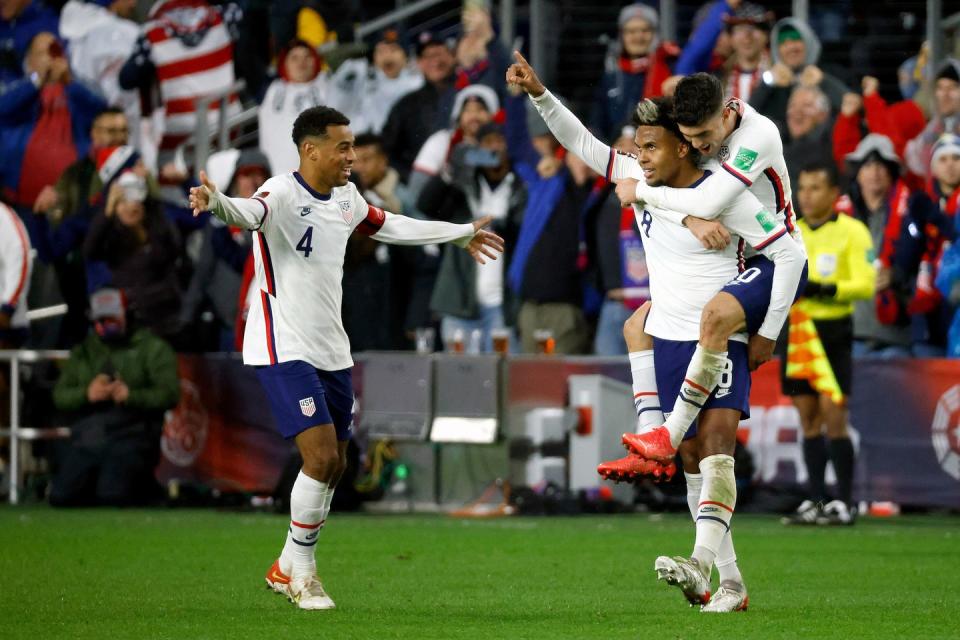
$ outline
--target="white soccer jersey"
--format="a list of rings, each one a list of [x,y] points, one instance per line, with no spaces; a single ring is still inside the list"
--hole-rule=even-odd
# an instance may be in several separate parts
[[[650,279],[650,295],[654,303],[645,328],[650,335],[669,340],[698,340],[701,311],[708,301],[742,270],[746,245],[753,246],[776,264],[771,302],[760,333],[775,340],[789,311],[806,259],[802,248],[788,236],[786,227],[764,208],[758,199],[748,191],[742,189],[720,212],[720,221],[734,234],[733,241],[722,251],[705,249],[690,231],[680,223],[687,214],[678,217],[672,212],[656,206],[634,207],[645,250]],[[642,169],[634,156],[614,150],[593,137],[579,121],[548,92],[533,101],[550,128],[562,144],[609,180],[632,178],[643,181]],[[688,188],[672,190],[691,193],[698,192],[701,185],[711,179],[712,175],[708,170],[699,181]],[[733,339],[744,341],[746,336],[738,333]]]
[[[738,114],[736,128],[721,144],[716,158],[708,159],[704,166],[713,171],[713,175],[693,191],[666,187],[651,187],[641,184],[638,188],[638,196],[647,203],[670,211],[675,220],[679,222],[685,214],[707,219],[715,218],[746,186],[767,210],[773,212],[802,247],[802,241],[791,204],[792,192],[779,131],[771,120],[740,100],[732,99],[726,104]]]
[[[243,355],[245,365],[267,365],[301,359],[322,370],[335,371],[353,366],[349,342],[341,320],[343,262],[347,241],[354,230],[384,242],[399,244],[419,244],[455,241],[464,246],[475,233],[472,225],[416,220],[386,212],[367,203],[351,182],[325,195],[314,191],[298,172],[269,178],[251,199],[229,198],[218,192],[211,197],[211,211],[227,223],[253,230],[255,274],[251,287],[255,290],[245,329]]]

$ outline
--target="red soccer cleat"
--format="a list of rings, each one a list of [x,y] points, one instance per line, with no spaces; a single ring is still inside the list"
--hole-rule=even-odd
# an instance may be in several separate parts
[[[676,466],[672,461],[667,464],[645,459],[632,454],[620,459],[602,463],[598,466],[597,471],[603,478],[617,482],[625,481],[630,482],[647,478],[657,482],[670,480],[676,472]]]
[[[673,461],[677,451],[671,442],[668,430],[664,425],[640,434],[631,434],[625,433],[622,438],[623,445],[632,453],[648,460],[666,463]]]

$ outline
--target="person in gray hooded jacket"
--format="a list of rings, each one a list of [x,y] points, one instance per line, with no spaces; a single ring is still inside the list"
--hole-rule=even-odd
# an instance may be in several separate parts
[[[787,104],[794,87],[800,85],[817,87],[826,95],[830,102],[832,112],[839,112],[844,94],[851,91],[842,81],[817,66],[822,51],[819,39],[804,21],[793,18],[784,18],[776,23],[771,33],[771,52],[774,66],[763,75],[763,83],[756,88],[750,98],[750,104],[764,115],[779,123],[785,123]]]

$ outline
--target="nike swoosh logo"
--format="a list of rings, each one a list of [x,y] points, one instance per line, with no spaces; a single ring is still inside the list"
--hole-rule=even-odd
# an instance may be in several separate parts
[[[300,215],[303,216],[309,215],[310,211],[307,211],[305,212],[301,211]]]
[[[271,572],[270,579],[273,581],[283,583],[289,583],[289,578],[280,573],[275,569]]]

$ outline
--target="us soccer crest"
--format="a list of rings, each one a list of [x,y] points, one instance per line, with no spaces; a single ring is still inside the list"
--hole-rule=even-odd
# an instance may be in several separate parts
[[[302,414],[307,417],[311,417],[315,414],[316,410],[316,406],[313,397],[309,397],[300,400],[299,403]]]
[[[338,201],[344,221],[348,224],[352,222],[353,214],[351,205],[351,201]]]
[[[729,147],[725,144],[720,146],[717,158],[720,163],[725,162],[729,157]]]

